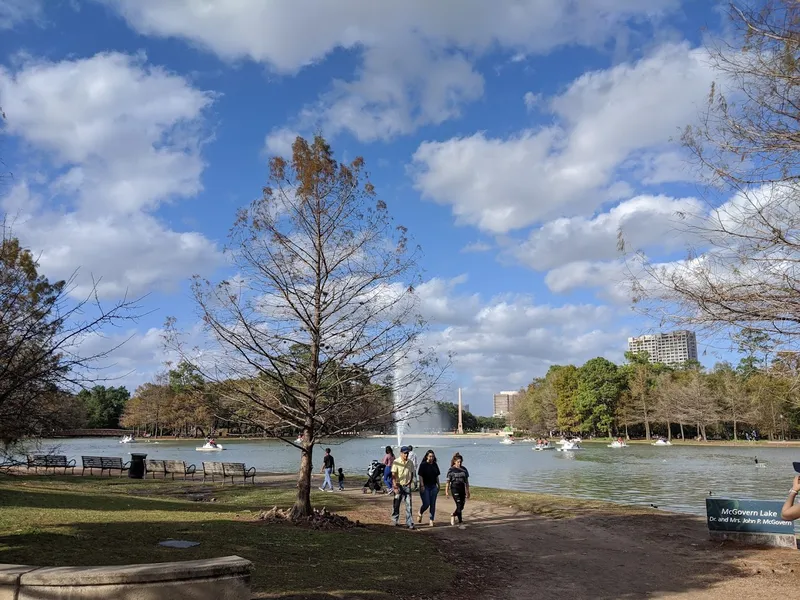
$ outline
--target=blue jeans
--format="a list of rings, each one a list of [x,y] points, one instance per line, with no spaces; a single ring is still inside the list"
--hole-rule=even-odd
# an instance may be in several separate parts
[[[387,465],[384,470],[384,478],[383,476],[384,483],[388,491],[392,491],[392,484],[391,467]]]
[[[430,521],[435,521],[435,511],[437,498],[439,490],[439,486],[435,484],[432,486],[422,486],[420,489],[420,493],[422,505],[418,513],[423,516],[428,507],[430,510]]]
[[[413,518],[411,498],[411,488],[410,484],[405,486],[399,486],[398,491],[394,496],[393,503],[392,521],[396,526],[399,522],[400,514],[400,504],[404,502],[406,515],[406,525],[409,527],[413,527]]]
[[[331,479],[332,468],[324,468],[324,481],[322,487],[323,491],[327,485],[333,491],[333,485]]]

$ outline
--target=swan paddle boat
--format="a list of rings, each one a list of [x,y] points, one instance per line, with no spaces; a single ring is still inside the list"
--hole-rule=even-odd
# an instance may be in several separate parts
[[[220,451],[224,450],[223,446],[214,442],[209,441],[205,443],[202,447],[195,447],[196,451],[202,451],[207,452]]]
[[[557,451],[564,452],[581,450],[585,450],[580,444],[580,439],[574,440],[564,440],[560,448],[557,448]]]
[[[532,449],[538,451],[555,450],[555,446],[553,446],[548,440],[547,442],[541,443],[541,442],[536,444]]]
[[[659,439],[655,442],[651,444],[654,446],[670,446],[672,445],[670,441],[662,439]]]
[[[499,442],[500,444],[507,445],[511,445],[515,444],[515,441],[510,437],[504,437],[504,439]]]
[[[133,435],[125,435],[119,442],[120,444],[137,443],[139,443],[138,442]]]
[[[619,440],[616,440],[609,444],[608,445],[609,448],[625,448],[629,446],[623,441]]]

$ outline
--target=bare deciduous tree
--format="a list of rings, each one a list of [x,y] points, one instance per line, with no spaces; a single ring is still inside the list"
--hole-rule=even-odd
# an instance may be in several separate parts
[[[270,160],[270,178],[262,197],[240,213],[230,235],[230,254],[238,272],[237,277],[217,284],[196,278],[192,289],[207,331],[214,341],[211,360],[181,350],[182,359],[191,362],[225,398],[257,408],[250,418],[271,435],[299,446],[301,456],[293,518],[311,514],[310,496],[313,446],[320,438],[343,433],[410,410],[429,397],[443,372],[435,353],[422,347],[425,322],[419,314],[415,286],[421,281],[417,268],[418,247],[410,247],[405,227],[393,225],[385,203],[377,198],[360,157],[348,164],[337,163],[326,140],[318,135],[310,142],[298,137],[292,147],[292,160],[277,157]],[[172,321],[170,343],[180,350]],[[303,440],[292,442],[299,430]]]
[[[728,199],[724,204],[709,199],[710,209],[705,215],[683,215],[678,228],[700,241],[684,262],[656,265],[640,253],[632,272],[634,299],[645,313],[679,326],[707,327],[712,330],[747,328],[768,333],[780,341],[800,337],[800,278],[798,272],[800,241],[800,24],[800,4],[795,0],[768,0],[756,2],[730,4],[730,14],[738,35],[722,39],[708,49],[709,58],[719,76],[697,125],[687,127],[682,137],[684,146],[690,150],[715,195],[726,194]]]
[[[107,380],[102,375],[103,361],[118,347],[87,354],[82,351],[82,344],[87,337],[136,318],[137,304],[124,299],[106,308],[102,305],[93,291],[82,300],[71,300],[70,295],[74,288],[71,280],[52,283],[38,273],[38,263],[30,251],[21,246],[4,223],[0,223],[0,354],[0,440],[6,447],[24,438],[50,433],[61,426],[69,415],[61,398],[66,393]]]

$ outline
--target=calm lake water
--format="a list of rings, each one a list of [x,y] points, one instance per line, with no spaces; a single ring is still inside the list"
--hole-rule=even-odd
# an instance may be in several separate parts
[[[519,442],[509,446],[499,444],[499,439],[416,438],[409,436],[403,442],[413,444],[420,458],[429,447],[436,452],[440,462],[448,464],[453,452],[461,451],[473,485],[556,494],[572,497],[657,506],[665,510],[705,514],[704,500],[711,491],[714,496],[776,500],[784,501],[793,474],[792,461],[800,460],[800,448],[685,446],[656,447],[638,444],[622,449],[607,448],[606,443],[584,443],[585,450],[577,452],[533,451],[532,444]],[[48,441],[47,447],[60,446],[60,452],[80,462],[80,455],[123,456],[127,461],[129,452],[141,452],[154,459],[177,459],[196,464],[200,471],[202,461],[225,460],[255,466],[259,472],[296,472],[300,451],[279,441],[220,441],[227,448],[221,453],[206,453],[194,451],[203,441],[163,441],[124,445],[111,438],[82,438]],[[337,465],[349,474],[347,486],[362,487],[369,460],[382,458],[385,444],[396,445],[396,440],[359,438],[329,443]],[[315,447],[314,461],[318,471],[325,445]]]

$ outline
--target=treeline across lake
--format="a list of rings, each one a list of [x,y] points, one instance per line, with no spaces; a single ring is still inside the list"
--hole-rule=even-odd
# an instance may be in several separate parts
[[[728,362],[719,362],[709,371],[695,361],[676,367],[650,362],[646,353],[626,353],[626,364],[618,365],[602,357],[591,359],[582,366],[568,365],[553,365],[545,376],[532,381],[515,407],[513,421],[515,428],[524,428],[544,435],[553,430],[585,435],[637,437],[650,438],[657,435],[669,438],[741,440],[755,431],[759,437],[777,440],[792,437],[800,430],[800,389],[797,384],[800,371],[800,354],[792,352],[779,352],[773,360],[745,357],[736,368]]]
[[[157,436],[196,437],[212,433],[243,436],[294,437],[300,430],[264,408],[264,404],[273,405],[279,413],[281,403],[289,410],[292,404],[291,399],[281,397],[281,391],[277,385],[265,378],[216,382],[206,381],[189,363],[181,362],[176,368],[156,376],[153,381],[140,385],[125,406],[120,419],[120,425],[125,428],[135,430],[138,435],[147,434]],[[358,414],[343,410],[331,416],[331,427],[344,434],[351,433],[347,423],[369,421],[371,430],[388,433],[394,432],[394,427],[391,413],[392,397],[391,388],[371,382],[367,376],[358,377],[350,373],[344,375],[332,367],[328,373],[331,380],[320,402],[323,408],[328,401],[333,402],[344,396],[357,395],[364,401],[354,409]],[[253,388],[258,388],[259,401],[255,402],[251,397]],[[298,344],[292,351],[301,353],[304,349]]]

